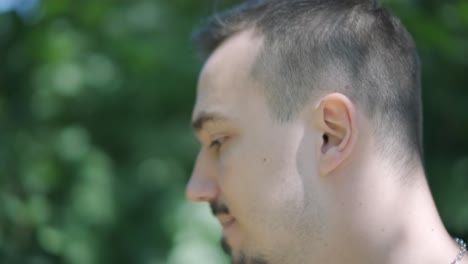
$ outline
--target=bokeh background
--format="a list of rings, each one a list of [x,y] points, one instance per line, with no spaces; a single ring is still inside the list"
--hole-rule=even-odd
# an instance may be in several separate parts
[[[241,1],[225,0],[42,0],[0,0],[0,264],[117,264],[121,263],[154,264],[218,264],[227,262],[218,245],[220,229],[205,205],[195,205],[185,201],[184,186],[190,174],[198,146],[189,124],[197,76],[202,63],[195,55],[190,44],[190,31],[208,14]],[[408,0],[388,0],[383,3],[400,17],[416,39],[423,65],[424,115],[426,165],[430,184],[443,220],[452,235],[468,238],[468,1]]]

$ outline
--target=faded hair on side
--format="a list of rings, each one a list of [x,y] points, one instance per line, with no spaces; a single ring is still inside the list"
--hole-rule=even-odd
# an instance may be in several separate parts
[[[257,0],[244,2],[233,8],[210,17],[203,26],[194,32],[193,37],[195,47],[204,57],[208,57],[224,40],[241,31],[253,29],[263,37],[263,46],[257,57],[252,73],[253,77],[264,83],[265,93],[273,116],[280,122],[292,121],[311,99],[332,92],[339,92],[349,97],[355,104],[373,123],[374,131],[383,153],[401,162],[408,162],[416,158],[422,162],[423,157],[422,134],[422,110],[419,60],[414,42],[409,34],[398,18],[372,0]]]

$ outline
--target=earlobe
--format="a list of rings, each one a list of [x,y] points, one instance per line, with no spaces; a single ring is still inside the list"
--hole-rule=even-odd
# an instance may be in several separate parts
[[[327,152],[322,154],[319,161],[319,173],[322,177],[327,175],[336,168],[337,168],[344,159],[341,157],[343,157],[336,147],[331,147]]]
[[[319,171],[320,175],[324,176],[331,173],[335,169],[349,156],[353,149],[356,139],[357,134],[356,117],[354,106],[352,102],[345,96],[339,93],[333,93],[322,98],[315,110],[316,111],[314,115],[316,128],[322,133],[319,152]]]

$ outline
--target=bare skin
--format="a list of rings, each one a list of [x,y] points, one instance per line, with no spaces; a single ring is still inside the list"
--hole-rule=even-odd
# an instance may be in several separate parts
[[[187,197],[193,201],[222,205],[228,210],[214,210],[223,227],[223,237],[235,263],[301,264],[305,263],[406,264],[423,263],[432,264],[449,263],[460,249],[447,232],[440,218],[432,198],[421,163],[416,158],[409,171],[397,168],[377,151],[380,144],[372,134],[372,126],[363,113],[343,94],[330,92],[311,100],[295,120],[284,124],[274,121],[267,105],[263,87],[249,75],[257,53],[262,45],[262,38],[250,30],[233,36],[224,42],[209,58],[200,75],[193,117],[194,127],[202,145],[190,180],[187,186]],[[411,177],[411,184],[402,184],[402,177]],[[468,264],[466,255],[461,263]]]

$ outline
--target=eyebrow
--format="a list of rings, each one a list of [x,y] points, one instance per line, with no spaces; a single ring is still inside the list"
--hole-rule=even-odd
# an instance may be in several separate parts
[[[194,120],[192,124],[193,129],[198,132],[202,130],[204,125],[210,122],[227,121],[230,119],[218,113],[201,112]]]

